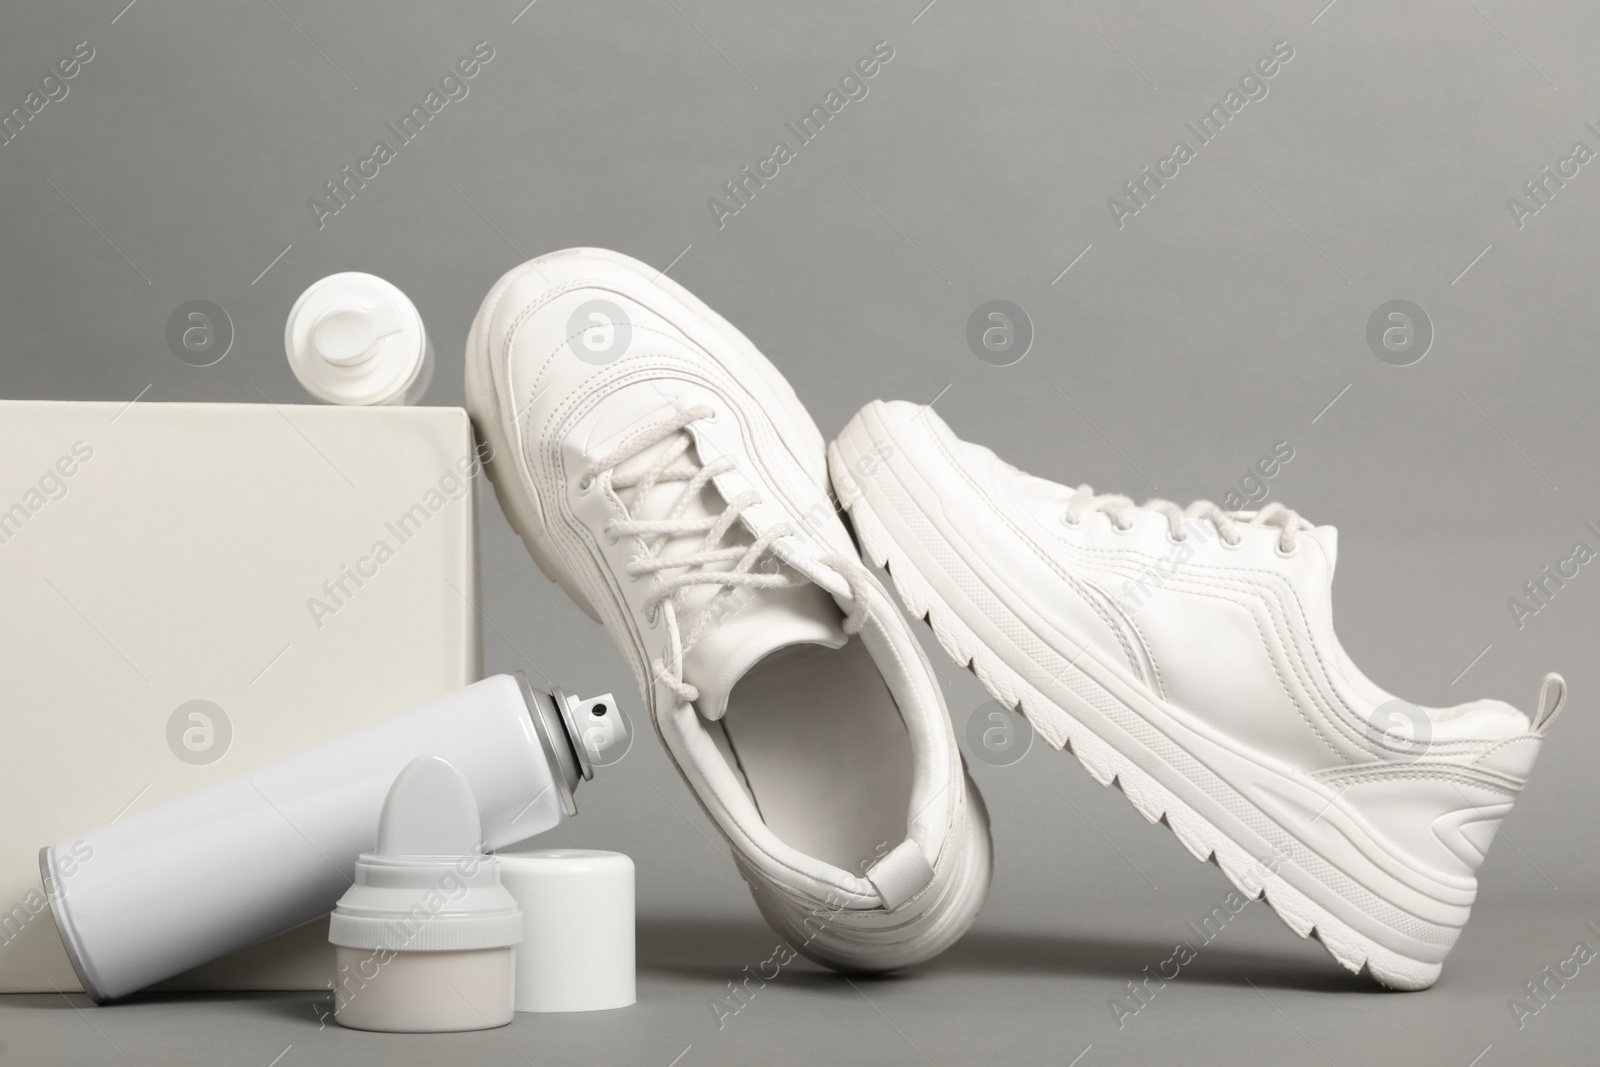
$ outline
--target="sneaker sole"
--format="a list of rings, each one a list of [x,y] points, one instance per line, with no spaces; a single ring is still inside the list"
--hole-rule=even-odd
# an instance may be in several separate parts
[[[1029,661],[1013,637],[1022,623],[992,596],[971,596],[985,585],[931,519],[912,503],[916,496],[905,484],[908,451],[918,445],[899,437],[873,404],[852,420],[828,452],[836,488],[853,484],[861,491],[846,504],[866,556],[887,570],[911,614],[927,619],[941,647],[959,665],[970,669],[996,701],[1023,714],[1053,747],[1069,749],[1100,785],[1115,785],[1149,823],[1164,823],[1194,857],[1216,864],[1246,899],[1263,899],[1299,937],[1315,937],[1340,964],[1354,973],[1364,970],[1383,986],[1399,990],[1419,990],[1433,985],[1466,917],[1465,903],[1451,900],[1460,922],[1440,923],[1403,911],[1374,894],[1305,844],[1300,835],[1171,742],[1151,736],[1150,715],[1061,655],[1065,666],[1051,682],[1035,686],[1013,665]],[[1336,910],[1367,927],[1394,931],[1393,939],[1419,945],[1434,960],[1394,949],[1342,919]],[[1372,911],[1401,915],[1404,933],[1372,915]],[[886,439],[896,445],[892,458],[883,461],[875,446]],[[1287,862],[1272,864],[1256,857],[1284,852],[1289,842]],[[869,477],[851,478],[849,471],[870,469],[877,468]],[[1035,645],[1046,637],[1031,633]]]

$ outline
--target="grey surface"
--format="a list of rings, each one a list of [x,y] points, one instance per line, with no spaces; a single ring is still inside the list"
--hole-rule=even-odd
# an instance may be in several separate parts
[[[1597,979],[1586,970],[1518,1033],[1508,1021],[1505,972],[1533,974],[1557,958],[1531,946],[1563,926],[1577,932],[1592,915],[1508,907],[1486,909],[1460,944],[1437,990],[1423,995],[1394,995],[1328,966],[1321,950],[1283,939],[1277,918],[1252,904],[1119,1031],[1106,1002],[1167,957],[1195,915],[1157,904],[1121,921],[1005,927],[987,921],[941,959],[908,976],[844,980],[805,962],[790,965],[719,1026],[707,1003],[772,954],[774,937],[760,922],[655,920],[641,925],[639,1004],[593,1015],[521,1015],[499,1032],[458,1035],[382,1035],[343,1030],[332,1020],[329,994],[294,993],[154,999],[116,1008],[75,1010],[58,995],[0,997],[0,1026],[11,1063],[81,1063],[190,1064],[323,1064],[467,1063],[498,1064],[778,1064],[807,1062],[898,1065],[1159,1063],[1312,1065],[1341,1064],[1591,1064],[1600,1024],[1595,1012]]]
[[[614,247],[665,268],[745,330],[789,376],[827,434],[873,397],[934,401],[955,428],[1033,472],[1137,496],[1221,499],[1278,440],[1296,448],[1271,496],[1342,530],[1337,619],[1347,648],[1377,681],[1423,704],[1493,695],[1529,707],[1543,670],[1564,670],[1576,696],[1482,873],[1482,905],[1435,991],[1409,997],[1372,994],[1258,908],[1119,1035],[1105,1001],[1223,896],[1226,883],[1063,757],[1035,751],[1014,767],[976,769],[996,823],[997,871],[992,903],[971,938],[937,965],[906,979],[850,985],[799,967],[719,1033],[707,1003],[772,941],[698,812],[649,738],[578,795],[582,816],[550,842],[623,849],[638,861],[646,963],[638,1008],[601,1018],[522,1019],[502,1036],[396,1040],[318,1030],[308,996],[169,1001],[78,1014],[52,998],[0,998],[0,1062],[208,1062],[283,1063],[480,1056],[489,1061],[671,1063],[803,1060],[974,1062],[1115,1062],[1472,1062],[1590,1061],[1597,978],[1585,971],[1519,1034],[1505,1002],[1600,920],[1592,773],[1600,732],[1587,701],[1600,580],[1586,567],[1519,631],[1506,602],[1600,520],[1594,405],[1600,162],[1588,164],[1519,230],[1505,201],[1600,123],[1600,14],[1573,0],[1527,9],[1499,0],[1206,5],[937,1],[786,5],[677,0],[425,4],[115,1],[10,4],[0,16],[0,106],[10,108],[81,39],[96,56],[0,155],[0,396],[42,398],[307,402],[281,356],[282,320],[296,294],[326,272],[362,268],[391,278],[418,302],[442,360],[429,403],[460,404],[460,343],[483,292],[525,257],[578,243]],[[600,631],[538,575],[487,494],[482,501],[487,667],[525,667],[577,692],[627,686],[625,668]],[[720,231],[705,203],[881,39],[896,51],[869,88]],[[399,157],[320,230],[307,204],[480,39],[496,56]],[[1296,57],[1120,231],[1105,203],[1281,39]],[[168,314],[197,298],[225,307],[237,337],[219,364],[196,369],[167,350]],[[995,368],[967,349],[968,313],[997,297],[1022,306],[1036,334],[1025,360]],[[1394,368],[1367,349],[1368,315],[1394,298],[1421,305],[1437,332],[1425,359]],[[985,698],[973,679],[944,666],[957,724]]]

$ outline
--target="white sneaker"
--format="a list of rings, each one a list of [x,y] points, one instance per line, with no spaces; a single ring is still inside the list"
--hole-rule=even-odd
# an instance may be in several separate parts
[[[965,932],[987,894],[991,860],[987,815],[959,759],[937,677],[891,597],[862,564],[829,495],[823,438],[785,380],[738,330],[662,273],[618,253],[574,248],[535,259],[506,274],[485,298],[467,342],[466,391],[473,422],[494,453],[487,468],[503,508],[544,573],[606,627],[631,664],[656,730],[688,786],[727,840],[764,916],[796,948],[824,964],[850,970],[888,970],[926,960]]]
[[[1449,708],[1420,708],[1395,698],[1361,675],[1333,635],[1331,599],[1337,534],[1278,505],[1231,516],[1204,502],[1185,509],[1157,500],[1144,506],[1027,476],[982,447],[960,441],[931,409],[876,401],[859,412],[829,450],[835,491],[850,512],[867,556],[889,569],[911,613],[927,616],[943,648],[974,671],[997,701],[1020,710],[1054,747],[1068,746],[1102,785],[1115,781],[1148,821],[1163,820],[1196,858],[1212,858],[1247,897],[1265,898],[1295,933],[1316,935],[1339,962],[1394,989],[1431,986],[1467,918],[1485,849],[1522,788],[1567,690],[1557,674],[1546,677],[1533,720],[1498,700],[1482,700]]]

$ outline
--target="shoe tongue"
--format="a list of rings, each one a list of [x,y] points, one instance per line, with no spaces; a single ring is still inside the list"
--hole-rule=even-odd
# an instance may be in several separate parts
[[[846,644],[842,613],[830,593],[810,582],[794,587],[732,591],[713,611],[726,614],[711,621],[704,633],[683,659],[683,679],[700,691],[696,706],[702,717],[715,721],[725,715],[730,691],[756,664],[773,653],[795,645],[814,644],[836,649]]]
[[[736,587],[711,604],[722,586],[693,584],[680,592],[679,626],[682,633],[694,627],[701,611],[714,612],[694,645],[682,658],[682,678],[700,691],[696,710],[709,721],[723,717],[732,688],[762,659],[784,648],[808,643],[837,649],[847,642],[841,609],[828,591],[809,581],[797,586],[768,589]],[[671,413],[675,404],[654,388],[640,388],[628,393],[628,406],[613,402],[616,418],[596,431],[591,451],[602,451],[639,424]],[[634,487],[617,490],[638,519],[663,519],[675,507],[685,485],[680,479],[660,482],[641,502]],[[683,520],[719,516],[728,505],[713,485],[708,485],[676,515]],[[642,474],[678,440],[675,434],[629,458],[614,469],[614,477],[632,477]],[[669,537],[656,547],[657,559],[699,551],[705,534],[696,532]],[[752,545],[755,537],[742,522],[736,522],[718,543],[721,548]],[[770,553],[756,563],[755,571],[773,573],[779,564]],[[692,445],[683,459],[701,463],[707,459]],[[707,565],[705,571],[732,570],[733,562]],[[669,576],[684,573],[676,569],[663,572]]]
[[[1337,558],[1337,529],[1331,525],[1317,526],[1312,532],[1323,546],[1327,555],[1330,574],[1336,568]]]
[[[638,489],[632,486],[616,491],[636,519],[653,520],[666,519],[677,504],[685,485],[681,478],[659,481],[642,502],[638,497]],[[639,425],[668,416],[678,409],[670,397],[664,397],[654,388],[640,388],[624,394],[630,403],[625,406],[613,398],[610,406],[617,409],[623,417],[619,419],[624,432],[635,431]],[[613,478],[631,478],[643,475],[665,453],[679,442],[680,434],[673,434],[621,462],[613,471]],[[727,505],[713,486],[708,485],[676,514],[677,518],[691,520],[719,516]],[[705,536],[702,531],[669,536],[656,545],[657,557],[668,557],[698,551]],[[753,537],[742,523],[736,522],[718,543],[721,548],[752,544]],[[689,590],[688,603],[694,607],[714,591],[712,587]],[[694,464],[704,461],[692,443],[677,462]],[[592,447],[591,451],[600,451],[614,444],[618,437]],[[707,569],[730,569],[732,564],[722,564]]]

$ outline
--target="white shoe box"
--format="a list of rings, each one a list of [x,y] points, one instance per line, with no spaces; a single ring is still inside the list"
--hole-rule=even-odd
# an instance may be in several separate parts
[[[0,401],[0,992],[78,990],[45,900],[37,863],[40,847],[256,767],[463,686],[480,676],[473,499],[477,465],[468,418],[461,409]],[[325,919],[169,982],[170,988],[321,989],[333,976]],[[204,870],[173,870],[172,879],[204,878]],[[70,897],[70,874],[58,886]]]

